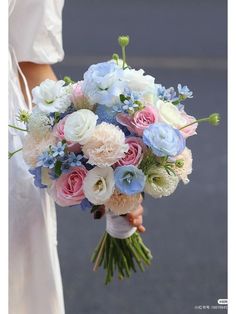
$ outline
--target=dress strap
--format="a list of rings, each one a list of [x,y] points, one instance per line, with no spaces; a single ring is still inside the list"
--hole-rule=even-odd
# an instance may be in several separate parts
[[[32,103],[31,96],[27,81],[24,74],[23,73],[19,65],[14,49],[11,45],[10,47],[9,47],[11,51],[16,65],[19,73],[23,81],[26,93],[27,98],[27,102],[28,108],[31,112],[32,108]]]

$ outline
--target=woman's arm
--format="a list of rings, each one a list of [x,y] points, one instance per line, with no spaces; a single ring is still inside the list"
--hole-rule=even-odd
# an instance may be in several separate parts
[[[57,79],[55,74],[51,66],[47,64],[38,64],[30,62],[20,62],[19,65],[27,81],[29,88],[30,91],[36,86],[46,79],[56,80]],[[26,103],[27,99],[25,87],[22,79],[20,75],[19,74],[19,78],[22,92],[24,96]]]

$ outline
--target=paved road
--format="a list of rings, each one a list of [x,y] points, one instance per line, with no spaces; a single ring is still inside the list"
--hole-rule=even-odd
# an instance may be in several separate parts
[[[139,273],[128,281],[112,283],[108,288],[103,285],[103,272],[92,273],[90,255],[104,229],[104,220],[94,221],[88,212],[82,212],[77,208],[58,208],[58,244],[64,288],[66,314],[181,314],[204,313],[227,313],[223,310],[194,310],[195,305],[217,305],[217,299],[226,297],[226,213],[227,209],[226,198],[226,30],[226,2],[222,0],[206,0],[150,1],[132,0],[127,1],[69,0],[65,3],[64,18],[64,44],[66,56],[65,61],[54,67],[59,77],[69,75],[79,80],[92,60],[101,60],[118,49],[116,39],[119,34],[128,33],[131,37],[131,42],[128,52],[128,57],[135,67],[143,65],[135,63],[143,60],[146,71],[157,78],[157,81],[167,86],[175,86],[180,81],[193,89],[195,97],[187,103],[188,110],[191,114],[201,117],[213,112],[220,112],[222,116],[222,123],[217,129],[204,124],[199,127],[198,136],[192,137],[188,142],[188,147],[192,149],[194,158],[193,171],[189,185],[181,184],[174,195],[156,201],[147,197],[144,203],[145,209],[144,221],[147,231],[143,237],[155,256],[151,267],[144,273]]]

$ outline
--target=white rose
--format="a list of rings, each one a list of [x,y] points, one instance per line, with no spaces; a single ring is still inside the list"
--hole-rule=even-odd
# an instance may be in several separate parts
[[[96,115],[91,111],[87,109],[81,109],[69,115],[68,116],[65,123],[64,127],[64,131],[65,139],[69,141],[76,142],[83,145],[89,140],[92,135],[95,128],[98,117],[97,115]]]
[[[158,109],[158,113],[159,119],[160,121],[172,126],[173,127],[178,129],[183,126],[187,124],[187,120],[186,119],[182,113],[177,107],[170,102],[165,102],[161,100],[158,100],[156,103],[156,108]]]
[[[61,113],[65,112],[68,107],[70,106],[71,102],[70,98],[71,86],[64,86],[65,82],[62,80],[57,81],[47,79],[47,80],[43,81],[40,85],[32,89],[33,101],[33,103],[37,105],[41,111],[48,113],[53,112],[61,112]]]
[[[83,183],[83,190],[86,197],[90,202],[96,205],[101,205],[105,203],[111,196],[113,193],[115,184],[114,177],[114,173],[112,167],[106,167],[102,168],[98,167],[96,167],[89,171],[88,172]]]

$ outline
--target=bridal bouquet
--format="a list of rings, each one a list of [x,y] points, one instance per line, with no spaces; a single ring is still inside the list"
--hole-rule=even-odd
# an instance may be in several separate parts
[[[80,205],[82,209],[90,209],[93,213],[101,208],[105,209],[106,229],[92,257],[95,271],[102,264],[106,272],[106,284],[112,280],[113,274],[117,271],[119,278],[129,277],[132,271],[136,272],[137,266],[143,271],[145,266],[150,264],[152,257],[150,250],[144,245],[140,235],[124,216],[137,208],[144,194],[148,194],[155,198],[172,195],[181,181],[185,184],[189,182],[188,176],[192,170],[192,152],[186,145],[186,140],[195,134],[199,122],[206,121],[213,125],[219,124],[219,115],[215,113],[206,118],[197,119],[186,113],[183,102],[193,97],[187,86],[178,85],[177,90],[172,87],[168,88],[155,83],[155,78],[149,75],[145,75],[143,69],[137,70],[127,65],[125,49],[129,42],[129,36],[120,36],[118,40],[122,50],[122,59],[115,53],[110,61],[91,65],[85,73],[82,81],[74,82],[69,77],[58,81],[46,80],[32,90],[34,108],[31,113],[20,111],[18,119],[26,125],[22,127],[11,125],[9,126],[27,132],[22,150],[24,159],[29,167],[29,171],[34,177],[34,183],[39,188],[46,188],[57,204],[64,206]],[[16,153],[12,151],[10,158]]]

